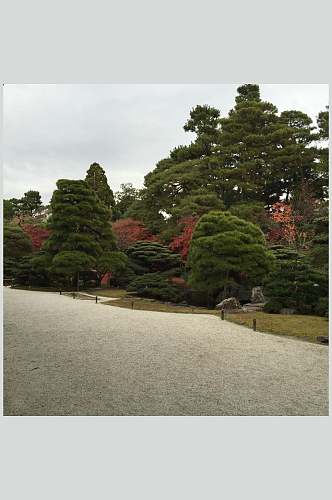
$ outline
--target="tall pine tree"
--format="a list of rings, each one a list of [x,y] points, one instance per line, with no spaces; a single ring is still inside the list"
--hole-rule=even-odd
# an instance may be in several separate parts
[[[57,188],[52,195],[51,206],[52,214],[48,222],[48,226],[51,231],[51,235],[45,243],[43,248],[50,257],[50,267],[56,274],[67,276],[71,282],[78,281],[79,272],[91,270],[93,268],[98,270],[98,262],[102,262],[105,269],[105,258],[117,249],[110,221],[110,212],[84,180],[70,180],[62,179],[57,182]]]

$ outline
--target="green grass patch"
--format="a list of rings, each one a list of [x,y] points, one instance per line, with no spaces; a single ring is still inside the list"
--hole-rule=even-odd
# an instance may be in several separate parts
[[[256,319],[257,331],[295,337],[312,342],[316,342],[316,336],[328,336],[328,319],[323,317],[304,315],[293,315],[271,314],[260,312],[255,313],[238,313],[225,315],[226,320],[245,326],[252,328],[254,318]]]
[[[168,304],[164,303],[154,300],[149,300],[137,297],[124,297],[120,299],[115,301],[105,302],[102,304],[125,308],[139,310],[153,311],[171,313],[181,313],[202,314],[206,314],[221,315],[217,311],[209,310],[209,309],[191,306],[182,306],[174,304]]]
[[[122,298],[126,296],[127,295],[127,291],[123,289],[113,288],[109,289],[94,289],[84,290],[85,292],[90,294],[92,295],[96,295],[102,297],[118,298]]]
[[[256,320],[257,331],[279,335],[296,337],[300,339],[312,342],[316,342],[317,336],[328,336],[328,319],[316,316],[298,315],[269,314],[262,312],[254,313],[235,313],[229,314],[225,313],[225,320],[247,327],[252,328],[254,317]],[[220,311],[208,309],[203,307],[179,306],[171,304],[167,304],[157,301],[143,299],[136,297],[131,298],[124,296],[117,301],[104,302],[104,305],[132,309],[132,302],[134,310],[159,311],[157,312],[175,313],[208,314],[220,317]]]

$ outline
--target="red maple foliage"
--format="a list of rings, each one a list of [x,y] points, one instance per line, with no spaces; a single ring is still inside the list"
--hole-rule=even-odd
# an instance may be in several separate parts
[[[26,223],[27,224],[22,224],[21,227],[26,234],[31,238],[32,242],[33,250],[36,251],[40,250],[41,247],[45,240],[49,237],[50,233],[50,231],[40,226]]]
[[[122,250],[127,248],[136,242],[144,240],[151,241],[158,241],[158,238],[151,233],[145,226],[143,222],[130,218],[120,219],[112,224],[112,228],[118,243],[118,247]]]
[[[178,236],[174,237],[170,244],[169,243],[169,248],[173,251],[179,253],[184,261],[186,261],[189,253],[190,244],[195,227],[198,221],[199,217],[195,216],[188,216],[180,219],[179,223],[183,226],[182,232]]]
[[[268,234],[268,240],[272,242],[280,241],[284,241],[290,245],[296,245],[297,233],[298,233],[296,224],[302,220],[302,216],[294,215],[293,210],[290,204],[283,202],[276,202],[271,208],[271,218],[276,224],[271,229]]]

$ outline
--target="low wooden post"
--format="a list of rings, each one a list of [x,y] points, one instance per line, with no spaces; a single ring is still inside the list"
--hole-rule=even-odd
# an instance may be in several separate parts
[[[225,317],[224,313],[224,310],[221,310],[221,319],[224,320],[224,315]]]
[[[76,295],[74,291],[73,294],[73,299],[75,299]]]
[[[62,295],[62,291],[60,290],[59,294],[60,292],[60,295]]]
[[[97,305],[98,301],[98,297],[96,294],[95,302]]]
[[[254,317],[253,322],[253,330],[256,331],[256,320]]]
[[[133,302],[132,300],[131,305],[132,311],[134,308],[134,300]]]

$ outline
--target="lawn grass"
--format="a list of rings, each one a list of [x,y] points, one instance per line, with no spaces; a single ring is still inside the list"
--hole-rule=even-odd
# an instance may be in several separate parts
[[[178,306],[175,304],[168,304],[157,301],[149,300],[137,297],[124,297],[120,299],[115,301],[105,302],[103,304],[117,307],[126,308],[132,309],[132,307],[136,310],[156,311],[160,312],[175,313],[206,314],[220,315],[220,311],[210,310],[202,307],[186,306]]]
[[[229,314],[225,313],[225,320],[251,328],[253,325],[253,320],[255,317],[257,331],[280,335],[296,337],[300,339],[312,342],[316,342],[318,336],[328,336],[328,319],[323,317],[302,315],[293,315],[271,314],[259,312],[253,313],[235,313]],[[200,307],[180,306],[155,301],[151,301],[136,297],[125,297],[125,296],[115,301],[105,302],[102,304],[119,307],[132,309],[132,304],[135,310],[155,311],[173,313],[207,314],[220,316],[220,311]]]
[[[126,290],[122,289],[115,288],[111,288],[109,289],[94,289],[84,290],[85,292],[90,294],[92,295],[96,295],[102,297],[118,298],[122,298],[126,296],[127,292]]]
[[[254,318],[256,319],[257,331],[295,337],[312,342],[316,342],[316,336],[328,336],[328,319],[323,317],[303,315],[293,315],[271,314],[260,312],[256,312],[254,313],[239,313],[226,315],[227,320],[238,324],[252,328]]]

